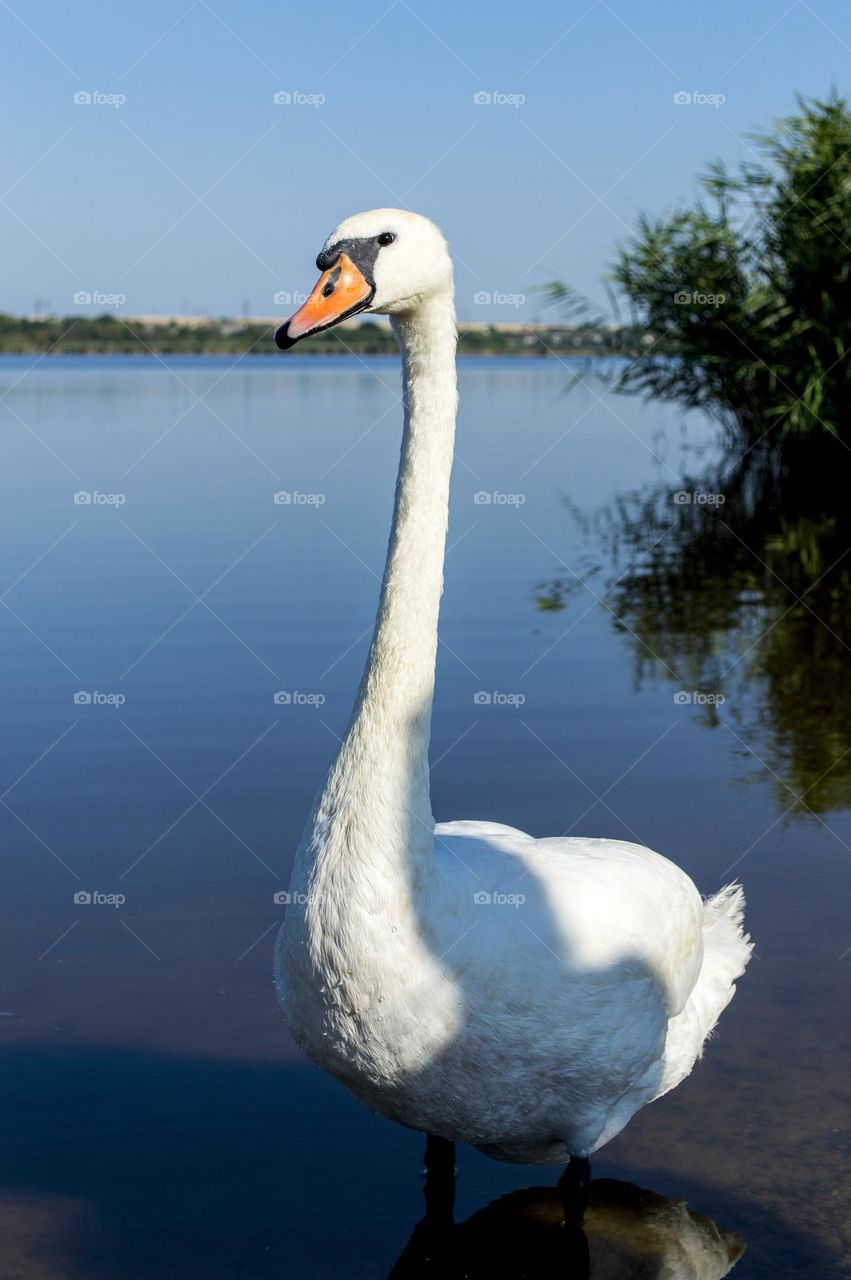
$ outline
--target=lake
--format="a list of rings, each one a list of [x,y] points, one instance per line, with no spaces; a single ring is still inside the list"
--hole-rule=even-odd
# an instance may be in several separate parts
[[[289,357],[240,359],[3,358],[0,364],[3,499],[2,736],[3,1163],[0,1214],[4,1274],[29,1280],[387,1276],[422,1214],[422,1138],[368,1113],[291,1046],[270,983],[272,938],[284,912],[290,862],[313,796],[346,725],[368,645],[388,531],[401,425],[396,361]],[[735,1277],[848,1277],[848,982],[851,971],[851,707],[844,513],[792,510],[708,485],[718,466],[715,429],[700,416],[613,395],[601,366],[573,360],[464,360],[460,402],[432,751],[436,819],[489,818],[532,831],[637,839],[679,862],[707,895],[734,877],[745,885],[755,957],[693,1077],[640,1115],[594,1159],[594,1176],[630,1181],[706,1215],[748,1242]],[[459,1150],[458,1218],[513,1189],[555,1182],[559,1170],[505,1166]]]

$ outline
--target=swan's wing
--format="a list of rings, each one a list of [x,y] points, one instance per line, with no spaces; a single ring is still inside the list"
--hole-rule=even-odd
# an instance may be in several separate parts
[[[535,841],[536,854],[556,910],[582,941],[583,949],[596,962],[613,960],[620,954],[635,957],[653,977],[666,1005],[669,1019],[682,1011],[700,975],[704,952],[704,902],[690,877],[677,864],[648,848],[633,843],[613,840],[556,838]]]
[[[493,935],[486,944],[494,959],[514,948],[524,949],[532,938],[544,939],[546,955],[563,960],[572,970],[605,972],[623,964],[634,964],[651,976],[670,1019],[682,1010],[697,980],[703,960],[704,904],[693,882],[677,865],[648,848],[622,841],[560,837],[537,840],[516,829],[488,822],[441,823],[435,830],[435,859],[442,883],[442,901],[447,920],[462,917],[476,922],[476,947],[485,945],[484,934]],[[514,910],[482,912],[475,907],[478,903],[513,906]]]
[[[460,837],[470,839],[481,837],[506,835],[522,837],[525,841],[534,839],[526,833],[516,828],[504,824],[488,821],[460,820],[435,824],[435,836],[448,837]]]

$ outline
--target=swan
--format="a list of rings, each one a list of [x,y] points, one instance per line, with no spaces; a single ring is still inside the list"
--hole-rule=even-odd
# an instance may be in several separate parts
[[[376,623],[353,714],[295,853],[288,908],[275,945],[275,990],[290,1033],[307,1055],[377,1113],[426,1134],[426,1168],[453,1163],[456,1140],[504,1162],[566,1165],[559,1187],[578,1195],[590,1180],[589,1156],[616,1135],[641,1107],[671,1090],[690,1073],[750,957],[751,941],[743,931],[744,891],[732,883],[704,902],[690,877],[665,857],[632,843],[595,838],[536,838],[512,827],[488,821],[435,822],[431,811],[428,752],[456,409],[456,327],[452,263],[444,237],[429,219],[402,209],[380,209],[348,217],[330,234],[316,261],[322,276],[302,307],[274,335],[283,350],[360,312],[388,314],[402,353],[404,429],[391,532]]]

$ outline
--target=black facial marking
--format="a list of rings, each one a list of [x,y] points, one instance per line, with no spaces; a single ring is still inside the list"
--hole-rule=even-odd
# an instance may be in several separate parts
[[[315,333],[335,325],[348,317],[364,310],[370,305],[375,292],[374,267],[381,247],[391,244],[397,239],[395,232],[384,231],[374,236],[342,239],[320,252],[316,260],[317,268],[323,272],[331,272],[322,290],[322,297],[329,298],[335,292],[342,272],[340,258],[344,253],[362,274],[370,289],[369,295],[341,315],[311,331]],[[276,345],[282,350],[287,350],[301,339],[289,337],[289,321],[278,328],[275,334]]]
[[[370,286],[374,288],[374,266],[381,246],[379,241],[382,237],[358,237],[338,241],[326,250],[321,251],[316,260],[316,264],[320,271],[326,271],[336,263],[341,255],[345,253],[361,272]]]

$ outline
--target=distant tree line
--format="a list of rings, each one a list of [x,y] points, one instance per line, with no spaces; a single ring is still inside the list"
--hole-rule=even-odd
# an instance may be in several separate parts
[[[79,316],[28,318],[0,313],[0,352],[8,354],[101,354],[138,355],[148,353],[179,355],[278,355],[272,337],[274,325],[249,321],[239,322],[224,318],[189,324],[178,321],[144,322],[108,313],[90,317]],[[459,353],[463,355],[557,356],[620,354],[635,348],[635,334],[606,325],[561,323],[541,328],[460,327]],[[364,322],[318,334],[296,350],[303,355],[381,355],[397,353],[396,341],[387,326]]]

